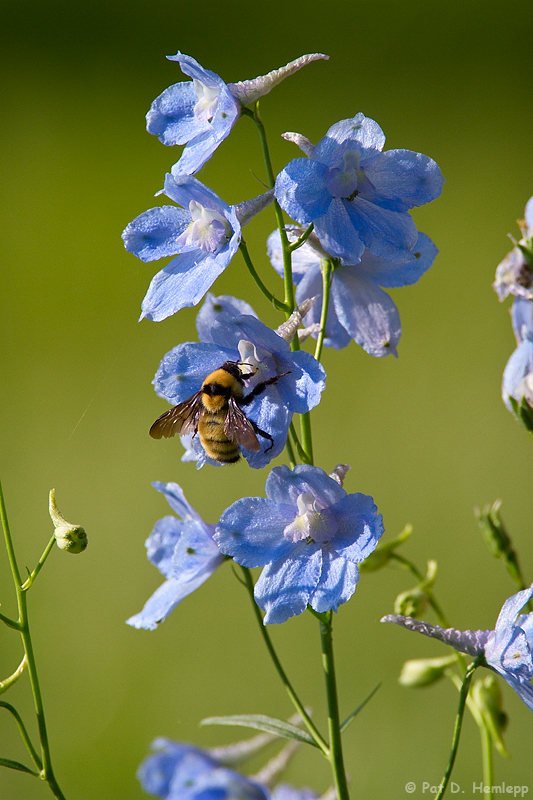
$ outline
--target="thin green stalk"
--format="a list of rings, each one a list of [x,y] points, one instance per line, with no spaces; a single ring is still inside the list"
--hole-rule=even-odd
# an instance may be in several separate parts
[[[492,739],[487,726],[483,725],[480,728],[482,756],[483,782],[485,786],[493,786],[493,754]]]
[[[403,565],[421,582],[425,581],[425,577],[412,562],[395,552],[391,553],[391,557]],[[433,596],[431,592],[426,592],[429,603],[435,612],[437,616],[440,626],[447,628],[452,626],[447,619],[444,613]]]
[[[320,323],[320,328],[315,351],[315,359],[320,361],[326,329],[326,323],[328,311],[331,282],[331,277],[333,269],[333,265],[331,259],[326,259],[321,261],[321,265],[323,288],[323,296]]]
[[[332,615],[331,611],[319,618],[322,649],[322,657],[326,686],[328,713],[328,722],[330,749],[330,761],[338,800],[349,800],[349,796],[343,759],[340,724],[334,662],[332,628]]]
[[[301,235],[298,239],[293,242],[289,244],[289,249],[291,253],[298,249],[303,245],[310,235],[314,229],[314,223],[311,223],[305,231]]]
[[[4,708],[10,712],[13,716],[19,729],[20,734],[36,767],[37,767],[40,772],[42,769],[42,763],[31,741],[20,715],[12,705],[3,701],[0,701],[0,707]]]
[[[293,422],[290,422],[290,433],[295,443],[299,458],[302,462],[307,464],[311,463],[308,455],[303,448],[300,442]]]
[[[474,672],[479,665],[481,659],[477,659],[468,666],[464,676],[460,692],[459,702],[452,741],[452,746],[449,761],[437,794],[435,796],[434,800],[441,800],[446,790],[453,768],[458,748],[462,724],[468,693]]]
[[[9,561],[14,581],[19,615],[17,624],[22,639],[28,666],[28,671],[33,696],[40,742],[42,766],[41,771],[41,778],[47,782],[52,792],[58,800],[66,800],[57,783],[53,770],[43,705],[29,625],[27,606],[27,594],[21,580],[10,532],[2,489],[0,483],[0,514]],[[50,542],[32,574],[33,579],[40,569],[50,550]],[[33,759],[35,751],[32,746],[29,750]]]
[[[288,307],[274,296],[267,288],[262,281],[254,266],[246,246],[244,239],[242,239],[239,248],[242,254],[247,267],[252,277],[262,293],[277,309],[285,312],[289,314],[292,312],[288,312]]]
[[[56,541],[55,535],[53,535],[48,543],[48,544],[40,558],[38,563],[33,571],[29,574],[27,579],[21,587],[22,591],[27,591],[31,586],[33,582],[42,568]]]
[[[256,620],[258,623],[261,633],[271,658],[283,684],[295,708],[302,717],[304,723],[309,733],[325,756],[329,759],[330,755],[328,745],[314,724],[297,695],[283,668],[274,648],[267,629],[263,622],[261,612],[254,599],[254,589],[252,577],[248,568],[242,567],[246,587],[250,596]]]
[[[296,463],[296,459],[290,438],[291,437],[287,437],[286,444],[287,454],[289,462],[290,470],[294,470]]]

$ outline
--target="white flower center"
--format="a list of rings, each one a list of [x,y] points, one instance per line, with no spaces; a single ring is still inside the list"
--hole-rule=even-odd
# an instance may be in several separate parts
[[[359,150],[346,150],[343,154],[342,159],[335,166],[330,169],[326,183],[327,188],[333,196],[345,199],[353,199],[357,194],[373,190],[373,186],[360,166],[361,154]]]
[[[327,508],[319,508],[315,497],[309,491],[299,495],[297,499],[297,507],[299,513],[291,523],[285,527],[283,534],[288,541],[295,543],[302,540],[309,539],[317,543],[324,543],[331,540],[337,531],[338,525],[331,511]]]
[[[524,398],[529,405],[533,408],[533,373],[528,373],[522,380],[519,384],[517,388],[516,393],[519,399]]]
[[[185,246],[193,245],[205,251],[214,253],[231,238],[231,227],[228,221],[219,213],[213,209],[206,208],[196,201],[191,200],[189,204],[189,210],[191,214],[191,222],[177,240],[180,245]]]
[[[221,87],[208,87],[197,79],[193,79],[194,90],[198,99],[194,109],[195,118],[199,121],[204,122],[209,122],[215,114]]]

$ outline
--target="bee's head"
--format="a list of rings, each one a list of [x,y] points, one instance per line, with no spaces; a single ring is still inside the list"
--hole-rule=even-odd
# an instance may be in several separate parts
[[[238,382],[242,384],[256,374],[257,370],[253,369],[249,364],[243,362],[233,361],[228,361],[223,364],[222,369],[230,373]],[[244,368],[247,370],[245,373]]]

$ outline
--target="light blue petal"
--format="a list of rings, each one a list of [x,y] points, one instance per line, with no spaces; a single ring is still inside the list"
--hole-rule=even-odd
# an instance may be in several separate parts
[[[178,62],[183,73],[188,76],[199,81],[205,85],[211,87],[223,87],[225,84],[221,77],[214,72],[203,67],[192,57],[184,54],[178,51],[175,55],[166,57],[170,61]]]
[[[211,564],[212,567],[189,581],[173,578],[169,579],[158,588],[146,603],[142,611],[125,621],[133,627],[154,630],[182,600],[207,580],[219,564]]]
[[[172,565],[172,560],[175,548],[181,537],[186,527],[186,523],[171,516],[167,516],[157,522],[145,543],[147,550],[147,556],[150,562],[159,569],[165,578],[171,578],[173,570]]]
[[[208,343],[184,343],[174,348],[163,357],[153,382],[157,394],[175,405],[188,399],[201,388],[203,382],[210,373],[219,368],[228,360],[238,360],[238,354],[231,350],[225,350],[216,345]]]
[[[533,342],[528,339],[524,339],[511,356],[508,361],[503,374],[502,389],[502,397],[504,402],[510,411],[513,411],[509,400],[509,395],[519,401],[521,400],[518,390],[519,385],[524,378],[533,371]]]
[[[217,297],[212,293],[208,291],[203,305],[197,315],[196,320],[196,327],[200,341],[205,342],[212,342],[211,329],[219,314],[224,313],[232,318],[244,314],[257,317],[256,313],[250,305],[245,301],[226,295],[222,295]]]
[[[229,320],[220,316],[215,322],[211,332],[213,342],[225,347],[231,347],[237,350],[240,340],[246,340],[272,354],[290,352],[290,345],[276,333],[255,317],[246,314]]]
[[[321,546],[303,541],[298,543],[287,557],[283,558],[264,568],[259,579],[255,585],[254,594],[257,604],[265,611],[264,624],[278,624],[284,622],[291,617],[303,613],[320,579],[322,564],[322,550]]]
[[[516,297],[511,308],[511,313],[513,328],[518,345],[525,339],[533,340],[533,301],[518,297]]]
[[[266,479],[265,490],[267,497],[275,503],[292,506],[296,509],[298,496],[305,493],[311,493],[319,502],[322,507],[332,506],[346,496],[345,490],[322,469],[309,465],[297,465],[293,471],[286,465],[274,468]]]
[[[222,552],[234,558],[237,563],[247,567],[259,567],[288,556],[295,545],[283,537],[283,530],[294,518],[297,511],[295,507],[278,504],[264,498],[247,497],[237,501],[224,511],[216,528],[214,538]]]
[[[325,387],[326,373],[321,364],[310,354],[304,351],[294,351],[277,355],[277,374],[290,373],[283,376],[276,385],[281,401],[293,413],[305,413],[318,405]]]
[[[325,545],[322,549],[323,562],[321,575],[317,586],[309,601],[313,609],[321,614],[330,610],[337,611],[339,605],[347,601],[353,594],[359,579],[359,570],[357,565],[336,554],[331,546]]]
[[[274,442],[274,447],[269,440],[258,434],[261,449],[257,452],[241,448],[244,456],[247,460],[250,467],[260,469],[266,466],[283,451],[287,439],[290,423],[292,419],[292,413],[282,402],[275,385],[267,388],[264,393],[254,400],[245,410],[246,416],[255,423],[262,430],[270,434]]]
[[[374,120],[367,118],[360,111],[355,117],[343,120],[331,126],[326,135],[317,145],[313,152],[312,158],[334,167],[346,150],[368,150],[367,159],[370,160],[372,151],[381,151],[385,143],[385,137],[381,128]]]
[[[402,213],[382,208],[366,200],[359,195],[352,202],[345,202],[346,209],[352,223],[361,239],[374,255],[380,256],[388,260],[401,263],[407,258],[415,246],[418,238],[418,234],[415,224],[408,213]],[[343,263],[348,264],[355,262],[343,259]]]
[[[340,267],[335,270],[331,290],[331,298],[339,321],[353,339],[371,355],[379,357],[391,354],[396,355],[396,348],[401,335],[401,325],[398,310],[391,298],[379,287],[370,281],[359,276],[356,267]]]
[[[419,233],[417,243],[404,263],[394,263],[374,255],[366,249],[357,268],[357,272],[381,287],[392,288],[415,284],[432,264],[438,253],[437,249],[431,240],[424,233]]]
[[[173,774],[187,754],[193,751],[200,752],[191,745],[174,742],[161,736],[152,743],[151,748],[160,751],[145,758],[137,772],[137,777],[146,792],[159,797],[166,798],[168,794]],[[214,764],[205,754],[204,759],[204,770],[208,764],[211,769]]]
[[[511,628],[515,623],[517,617],[520,611],[533,595],[533,584],[532,586],[519,592],[507,599],[503,605],[498,617],[495,627],[496,632],[504,631]]]
[[[214,256],[199,249],[181,255],[172,261],[152,279],[147,293],[142,303],[142,313],[140,319],[145,318],[156,322],[161,321],[174,314],[186,307],[197,305],[214,282],[224,270],[233,256],[233,252],[236,248],[226,248]]]
[[[172,173],[165,174],[164,192],[167,196],[179,205],[189,210],[189,202],[194,201],[207,208],[212,209],[228,217],[232,215],[233,224],[232,225],[233,231],[240,231],[240,224],[232,212],[230,206],[221,199],[217,194],[191,175],[182,175],[176,172],[173,166]]]
[[[122,236],[126,250],[133,253],[145,263],[182,252],[184,248],[177,242],[177,238],[182,234],[191,221],[191,214],[183,209],[172,206],[163,206],[150,209],[134,219],[123,231]]]
[[[194,522],[190,521],[187,525],[175,548],[172,563],[173,577],[185,581],[193,580],[197,576],[206,572],[210,574],[223,562],[224,558],[213,538],[215,526],[208,526],[201,522]]]
[[[444,179],[438,166],[432,159],[422,154],[407,150],[391,150],[380,154],[364,171],[375,188],[374,202],[385,208],[396,211],[403,212],[415,206],[420,206],[431,201],[440,195],[444,183]]]
[[[314,230],[325,250],[335,257],[341,259],[342,263],[355,264],[359,261],[364,252],[365,246],[357,226],[353,224],[353,220],[348,210],[349,204],[339,198],[333,198],[326,214],[316,219],[314,225]]]
[[[197,120],[193,112],[197,98],[192,82],[180,82],[169,87],[154,100],[146,116],[146,126],[149,133],[157,136],[162,143],[168,146],[185,144],[190,139],[208,128],[210,122]]]
[[[276,177],[275,196],[281,206],[291,218],[302,224],[307,224],[327,213],[332,197],[326,186],[326,180],[328,172],[328,167],[312,159],[299,158],[290,162]]]
[[[504,673],[500,670],[496,670],[507,682],[515,691],[521,699],[532,712],[533,710],[533,687],[530,682],[524,682],[517,679],[508,673]]]
[[[202,522],[201,518],[197,511],[190,505],[186,499],[182,489],[178,484],[171,482],[167,483],[159,482],[152,482],[152,486],[158,491],[162,493],[166,498],[169,504],[176,514],[184,521],[190,520],[194,520]]]
[[[347,495],[335,504],[330,506],[330,510],[339,526],[336,535],[332,538],[331,545],[337,553],[354,563],[361,563],[375,548],[384,531],[382,515],[377,513],[377,508],[371,496],[359,493]]]

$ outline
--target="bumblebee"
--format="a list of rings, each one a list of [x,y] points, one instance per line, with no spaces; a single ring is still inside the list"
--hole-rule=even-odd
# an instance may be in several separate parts
[[[177,405],[160,416],[152,425],[149,432],[152,437],[156,439],[173,437],[177,433],[184,435],[191,433],[198,434],[201,443],[208,457],[221,464],[234,463],[240,459],[240,447],[256,452],[260,451],[259,435],[271,443],[265,452],[273,448],[274,442],[271,436],[247,417],[241,407],[249,404],[269,386],[277,382],[279,378],[288,373],[283,373],[258,384],[248,395],[244,395],[245,384],[258,370],[247,373],[243,372],[238,362],[227,361],[219,368],[206,377],[200,390],[187,400]]]

